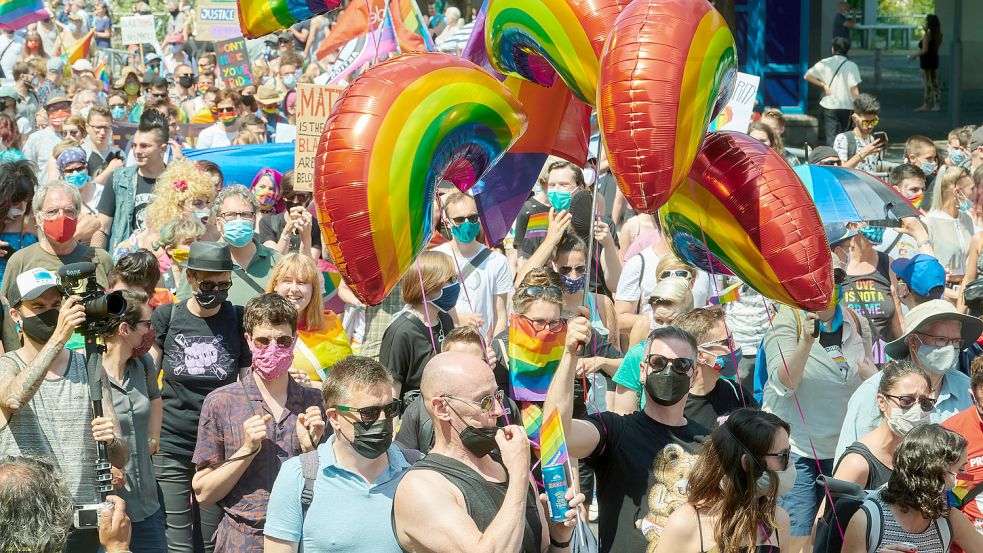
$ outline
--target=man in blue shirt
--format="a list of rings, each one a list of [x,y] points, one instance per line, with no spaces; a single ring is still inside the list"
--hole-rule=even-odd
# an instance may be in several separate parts
[[[983,333],[983,323],[980,319],[959,313],[951,303],[940,299],[933,299],[912,308],[905,317],[905,334],[887,345],[885,351],[891,358],[900,359],[908,357],[930,376],[934,396],[937,400],[935,409],[931,414],[931,423],[940,423],[958,412],[971,406],[970,381],[966,375],[958,371],[959,353],[963,348],[973,344]],[[876,401],[877,391],[882,373],[878,373],[863,382],[850,398],[847,411],[836,448],[835,458],[840,458],[845,448],[866,434],[877,425],[881,416]]]

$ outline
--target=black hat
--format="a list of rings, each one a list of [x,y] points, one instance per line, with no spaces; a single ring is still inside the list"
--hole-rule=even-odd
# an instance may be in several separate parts
[[[233,270],[233,264],[230,251],[228,245],[216,242],[208,241],[199,241],[191,244],[188,261],[185,266],[187,269],[210,272],[229,272]]]

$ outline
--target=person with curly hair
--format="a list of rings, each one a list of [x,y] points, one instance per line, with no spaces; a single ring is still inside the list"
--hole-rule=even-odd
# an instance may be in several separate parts
[[[147,210],[147,225],[145,229],[135,231],[130,237],[119,244],[114,252],[114,260],[134,249],[144,248],[153,250],[154,244],[160,237],[160,230],[169,222],[178,219],[186,219],[202,222],[207,221],[210,207],[215,195],[215,189],[211,176],[201,170],[191,161],[181,160],[171,162],[157,180],[154,189],[154,198]],[[158,255],[162,252],[154,250]]]
[[[870,537],[879,536],[872,550],[883,552],[948,552],[954,543],[967,552],[983,552],[983,535],[979,534],[963,512],[951,508],[948,491],[955,487],[958,480],[969,479],[961,475],[967,460],[967,441],[957,433],[936,424],[927,424],[911,430],[899,445],[894,455],[894,469],[886,486],[876,491],[865,500],[860,509],[851,519],[845,533],[843,553],[864,553],[870,550],[867,543]],[[881,526],[870,532],[871,523]]]
[[[795,479],[795,466],[790,462],[789,425],[777,416],[756,409],[742,408],[731,413],[723,424],[716,429],[705,443],[689,477],[687,502],[670,515],[655,552],[692,553],[754,551],[768,551],[770,546],[777,549],[790,542],[790,522],[788,513],[777,504],[777,497],[791,489]]]

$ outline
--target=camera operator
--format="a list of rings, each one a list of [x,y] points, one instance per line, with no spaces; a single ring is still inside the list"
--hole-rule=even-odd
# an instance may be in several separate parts
[[[8,273],[11,283],[7,292],[11,317],[22,332],[23,346],[0,357],[0,455],[36,454],[50,457],[64,476],[76,506],[100,503],[96,479],[97,441],[106,442],[111,463],[117,467],[125,467],[127,460],[127,447],[121,439],[106,378],[102,382],[104,392],[103,409],[107,416],[94,418],[84,354],[64,348],[74,329],[86,320],[84,308],[77,297],[63,298],[54,274],[42,268],[34,268],[18,275]],[[96,528],[72,529],[65,550],[75,552],[95,552],[100,548]]]

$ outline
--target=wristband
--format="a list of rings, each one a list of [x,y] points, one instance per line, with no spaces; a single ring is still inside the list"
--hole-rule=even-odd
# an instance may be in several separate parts
[[[568,548],[572,540],[572,536],[564,542],[559,542],[554,539],[552,535],[550,535],[550,542],[551,546],[558,548]]]

